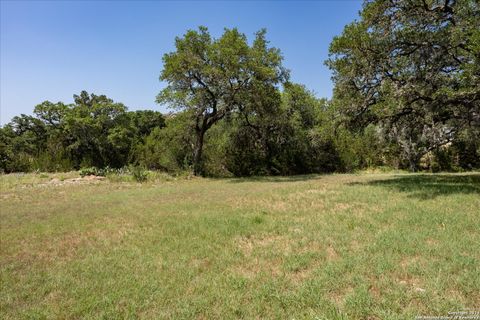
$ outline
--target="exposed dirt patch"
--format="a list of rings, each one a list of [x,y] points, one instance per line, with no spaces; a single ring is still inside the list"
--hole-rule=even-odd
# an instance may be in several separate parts
[[[57,178],[54,178],[47,182],[42,184],[39,185],[41,186],[58,186],[70,184],[82,184],[97,183],[102,181],[106,178],[102,176],[89,175],[89,176],[74,178],[61,180]]]
[[[337,252],[334,247],[330,246],[326,249],[327,256],[327,260],[332,261],[337,260],[339,256]]]

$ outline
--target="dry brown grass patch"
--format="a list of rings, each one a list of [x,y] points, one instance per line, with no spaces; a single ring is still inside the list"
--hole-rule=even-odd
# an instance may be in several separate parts
[[[200,271],[204,271],[209,269],[211,265],[211,261],[207,258],[194,258],[191,262],[191,266],[194,268],[199,270]]]
[[[340,257],[339,256],[337,252],[333,246],[330,246],[326,248],[327,258],[327,260],[332,261],[336,260]]]
[[[339,310],[343,310],[347,297],[353,293],[354,291],[353,287],[349,286],[348,287],[333,291],[329,292],[328,296],[331,302],[335,304]]]
[[[251,256],[253,252],[258,249],[267,248],[272,248],[279,250],[289,250],[291,242],[289,238],[279,235],[265,235],[261,236],[240,237],[237,241],[238,246],[244,255]]]
[[[73,259],[78,256],[78,252],[81,248],[103,246],[111,246],[119,243],[127,236],[133,225],[124,221],[120,224],[115,222],[116,227],[108,229],[97,229],[80,232],[73,232],[38,240],[30,238],[22,241],[19,251],[13,253],[5,257],[5,261],[11,261],[22,262],[27,264],[32,263],[51,263],[57,261],[68,261]],[[110,222],[106,221],[98,225],[110,225]]]
[[[334,207],[334,211],[336,212],[339,211],[345,211],[351,208],[352,208],[352,206],[348,204],[344,203],[336,203]]]
[[[427,238],[429,239],[426,239],[426,244],[430,247],[436,247],[439,243],[439,241],[435,239],[431,238]]]
[[[282,268],[282,262],[280,258],[271,259],[255,257],[255,258],[247,260],[240,264],[234,265],[231,269],[230,267],[230,272],[241,276],[248,279],[253,279],[263,274],[266,274],[274,277],[278,277],[283,275]]]

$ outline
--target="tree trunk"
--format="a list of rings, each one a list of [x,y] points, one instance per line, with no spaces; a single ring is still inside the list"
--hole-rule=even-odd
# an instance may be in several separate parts
[[[205,130],[201,129],[196,131],[196,141],[194,151],[193,160],[193,164],[194,176],[203,175],[202,156],[203,145]]]
[[[416,172],[417,170],[417,165],[415,160],[410,159],[409,162],[409,168],[410,172]]]

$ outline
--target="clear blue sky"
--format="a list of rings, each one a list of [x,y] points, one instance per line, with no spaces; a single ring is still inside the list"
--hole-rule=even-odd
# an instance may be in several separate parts
[[[5,1],[1,0],[0,69],[0,122],[5,125],[12,117],[21,113],[31,114],[35,105],[45,100],[72,103],[72,95],[84,90],[98,94],[104,94],[128,106],[130,110],[141,109],[168,110],[163,106],[156,105],[155,97],[163,85],[158,79],[162,66],[162,57],[164,53],[172,51],[175,36],[183,35],[187,29],[193,29],[200,25],[207,26],[215,37],[220,35],[224,27],[237,27],[251,39],[255,31],[265,27],[268,31],[267,36],[272,45],[281,49],[285,58],[284,65],[291,70],[292,80],[306,85],[320,97],[330,97],[332,89],[329,70],[322,64],[328,54],[328,47],[334,35],[341,33],[344,25],[356,19],[362,4],[361,0],[351,1],[245,1],[241,2],[227,1],[180,1],[172,2],[138,1],[50,1]]]

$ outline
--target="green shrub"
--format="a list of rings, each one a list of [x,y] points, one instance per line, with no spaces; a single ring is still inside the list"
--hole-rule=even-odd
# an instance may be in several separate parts
[[[108,173],[106,176],[107,179],[111,182],[130,182],[134,179],[133,178],[130,174],[126,173],[121,173],[115,172],[117,173]]]
[[[83,177],[91,175],[97,175],[97,168],[93,167],[89,167],[87,168],[81,168],[79,172],[80,176]]]
[[[135,181],[140,182],[144,182],[148,180],[148,178],[149,172],[143,168],[139,166],[131,166],[129,169],[129,170],[133,177]]]

